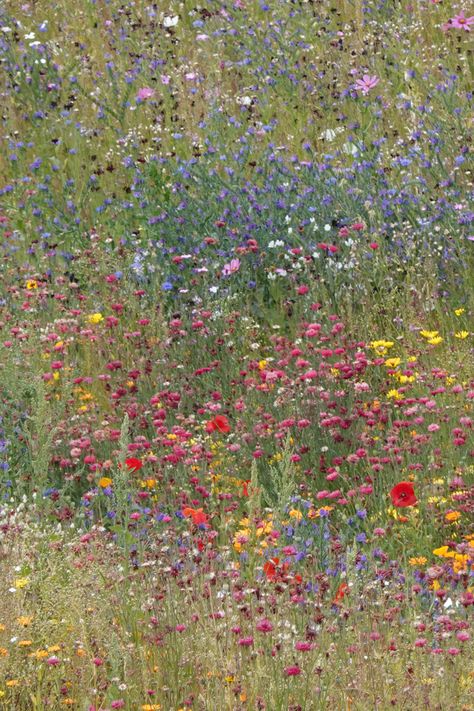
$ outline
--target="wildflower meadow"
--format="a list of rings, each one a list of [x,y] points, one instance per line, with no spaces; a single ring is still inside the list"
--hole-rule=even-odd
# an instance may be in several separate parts
[[[466,0],[211,0],[205,3],[151,0],[2,0],[0,15],[0,711],[390,711],[474,711],[474,192],[473,171],[474,6]]]

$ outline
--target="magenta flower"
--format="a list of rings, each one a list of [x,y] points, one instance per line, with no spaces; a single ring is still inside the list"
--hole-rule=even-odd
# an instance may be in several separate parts
[[[450,27],[457,29],[463,29],[468,32],[470,31],[470,27],[474,22],[474,16],[469,17],[465,17],[462,11],[460,14],[450,19]]]
[[[238,642],[239,646],[241,646],[248,647],[253,645],[253,638],[254,637],[250,636],[248,637],[244,637],[239,639]]]
[[[379,78],[375,76],[372,76],[365,74],[362,78],[357,80],[355,84],[355,89],[362,92],[365,96],[373,88],[379,83]]]
[[[138,90],[137,94],[137,98],[141,100],[145,100],[150,98],[154,96],[155,93],[153,89],[149,87],[143,87]]]
[[[265,633],[270,632],[273,630],[273,626],[271,622],[267,619],[262,619],[257,622],[256,627],[257,631]]]

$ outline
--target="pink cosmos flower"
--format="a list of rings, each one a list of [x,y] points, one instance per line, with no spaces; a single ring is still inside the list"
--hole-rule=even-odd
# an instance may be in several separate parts
[[[365,96],[373,88],[379,83],[379,78],[375,76],[371,76],[365,73],[362,78],[357,80],[355,84],[356,90],[361,91]]]
[[[463,29],[468,32],[470,31],[470,27],[474,22],[474,16],[465,17],[462,11],[460,14],[450,19],[450,27],[457,29]]]
[[[145,100],[150,98],[154,96],[155,93],[153,89],[149,87],[143,87],[138,90],[137,94],[137,98],[141,100]]]
[[[234,258],[228,263],[224,265],[222,272],[223,277],[229,276],[239,270],[241,264],[239,259]]]

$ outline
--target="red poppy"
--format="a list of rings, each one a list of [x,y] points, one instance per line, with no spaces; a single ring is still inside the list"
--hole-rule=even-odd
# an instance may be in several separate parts
[[[417,504],[417,499],[414,490],[413,484],[409,482],[400,482],[392,488],[390,494],[393,506],[400,508],[413,506]]]
[[[197,509],[193,509],[190,507],[186,507],[182,510],[182,514],[187,518],[192,518],[193,523],[198,526],[201,525],[208,529],[209,525],[207,522],[208,516],[204,512],[202,508]]]
[[[280,565],[280,561],[278,557],[267,560],[263,567],[264,572],[268,580],[274,582],[287,580],[287,574],[289,567],[288,563],[283,563],[283,565]]]
[[[136,472],[140,470],[143,466],[143,462],[140,459],[133,457],[125,459],[125,463],[127,467],[130,472]]]
[[[274,558],[265,562],[263,569],[266,576],[268,580],[274,580],[276,576],[277,567],[279,563],[279,558]]]
[[[340,601],[348,594],[350,589],[349,588],[348,584],[344,581],[339,586],[335,596],[332,602],[332,604],[339,604]]]
[[[222,433],[227,433],[231,431],[231,428],[228,420],[226,416],[222,415],[216,415],[213,419],[206,424],[206,431],[210,433],[211,432],[218,431]]]
[[[245,497],[249,497],[248,486],[250,482],[250,480],[245,480],[241,482],[242,490],[242,495]]]

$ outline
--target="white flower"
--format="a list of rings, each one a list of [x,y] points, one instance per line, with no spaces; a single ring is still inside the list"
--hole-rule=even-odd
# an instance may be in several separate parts
[[[354,143],[350,143],[348,142],[343,145],[343,149],[346,154],[351,155],[357,155],[359,151],[357,147]]]
[[[168,16],[163,19],[163,25],[166,29],[167,28],[173,27],[177,25],[179,20],[179,16],[175,15],[177,16]]]
[[[325,140],[330,142],[334,140],[336,137],[336,132],[332,129],[325,129],[327,130],[323,131],[320,137],[321,138]]]

